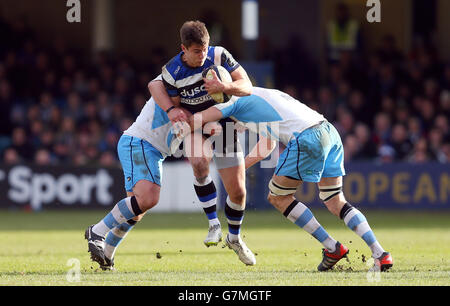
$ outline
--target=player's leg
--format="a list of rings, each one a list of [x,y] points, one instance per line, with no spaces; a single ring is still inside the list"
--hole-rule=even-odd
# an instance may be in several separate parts
[[[323,124],[322,129],[324,133],[328,137],[327,141],[331,146],[327,154],[321,179],[319,183],[319,196],[332,214],[343,219],[346,225],[365,241],[372,251],[372,255],[375,261],[375,266],[384,271],[392,266],[392,258],[389,253],[385,252],[376,238],[365,216],[357,209],[347,202],[342,192],[343,180],[342,178],[345,173],[343,161],[344,152],[342,142],[336,129],[329,122]]]
[[[91,258],[102,266],[106,264],[104,252],[105,238],[109,232],[120,225],[141,215],[154,206],[159,201],[160,186],[161,166],[163,159],[161,153],[148,143],[138,138],[123,135],[119,141],[118,148],[119,157],[124,172],[125,182],[125,188],[130,194],[125,198],[119,201],[107,215],[96,224],[89,227],[85,233],[85,237],[88,241],[88,249],[91,254]]]
[[[322,144],[328,142],[321,130],[321,124],[304,131],[291,141],[281,155],[272,180],[269,185],[270,190],[269,201],[292,222],[304,229],[319,241],[324,246],[323,253],[323,259],[318,268],[319,271],[325,271],[330,269],[341,259],[348,253],[348,249],[329,235],[313,215],[306,205],[296,200],[293,196],[300,181],[309,182],[319,182],[324,166],[324,162],[327,149]]]
[[[204,243],[207,247],[218,244],[221,240],[222,236],[220,222],[217,216],[217,194],[215,185],[210,175],[209,166],[212,156],[212,150],[211,143],[206,140],[201,134],[194,133],[185,137],[185,152],[192,167],[194,175],[194,189],[202,207],[208,219],[209,225],[209,229],[208,234],[204,241]]]
[[[256,258],[251,250],[247,246],[240,236],[242,221],[243,223],[246,201],[245,172],[245,165],[244,156],[236,134],[234,130],[234,125],[226,126],[223,121],[223,129],[224,133],[218,137],[215,137],[215,150],[214,161],[228,195],[225,204],[225,215],[227,219],[229,233],[227,234],[226,243],[229,248],[235,251],[241,261],[247,265],[252,265],[256,264]]]
[[[107,235],[105,241],[104,253],[105,259],[105,265],[100,267],[104,270],[114,270],[114,257],[118,247],[123,240],[139,221],[143,218],[144,214],[142,214],[117,226],[112,229]],[[127,192],[127,197],[131,197],[135,195],[131,192]]]
[[[241,261],[247,265],[256,265],[256,258],[252,251],[247,246],[240,236],[242,221],[243,223],[246,200],[245,177],[245,165],[242,161],[239,165],[227,168],[223,168],[218,170],[223,182],[225,189],[228,194],[225,205],[225,215],[227,219],[229,233],[227,234],[226,243],[229,248],[235,251]],[[219,167],[222,162],[218,162]]]
[[[93,260],[98,262],[101,265],[105,265],[105,256],[104,252],[106,235],[115,228],[145,213],[149,209],[156,205],[159,198],[160,186],[152,182],[145,180],[140,180],[136,185],[133,196],[120,200],[106,216],[96,224],[93,225],[88,228],[85,233],[85,237],[88,241],[89,245],[89,251]]]
[[[347,227],[349,228],[362,238],[372,251],[372,256],[374,259],[376,268],[382,271],[389,269],[393,263],[391,255],[382,248],[363,213],[346,201],[345,197],[342,191],[342,177],[327,177],[322,179],[319,183],[320,197],[331,213],[343,220]]]
[[[336,249],[337,241],[327,233],[325,229],[321,225],[314,216],[310,209],[303,203],[295,199],[294,194],[297,188],[301,183],[301,181],[286,177],[274,175],[269,183],[269,190],[268,201],[289,220],[310,234],[328,250],[333,253]]]
[[[232,242],[239,240],[242,222],[243,221],[246,201],[245,176],[245,164],[243,164],[227,168],[217,169],[220,175],[225,189],[228,194],[225,205],[225,215],[227,219],[229,232],[228,236],[228,240]]]

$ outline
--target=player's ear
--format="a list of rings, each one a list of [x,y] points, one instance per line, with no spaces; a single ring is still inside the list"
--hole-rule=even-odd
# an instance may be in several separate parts
[[[186,52],[187,50],[187,48],[182,44],[180,45],[183,52]]]

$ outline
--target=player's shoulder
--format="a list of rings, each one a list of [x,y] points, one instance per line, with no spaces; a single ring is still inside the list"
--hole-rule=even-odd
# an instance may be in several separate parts
[[[226,68],[230,73],[239,67],[240,67],[240,64],[235,60],[233,56],[226,48],[219,46],[216,47],[216,51],[215,53],[218,60],[219,62],[220,60],[220,65]]]
[[[209,46],[207,57],[207,61],[209,61],[209,64],[219,66],[223,66],[227,68],[227,66],[226,65],[230,66],[234,66],[238,63],[234,61],[234,60],[230,52],[225,48],[221,46]],[[230,61],[231,58],[231,63]]]
[[[164,65],[162,69],[162,73],[164,78],[168,78],[169,77],[175,80],[177,79],[177,76],[180,71],[183,67],[183,64],[181,58],[181,52],[175,56]]]

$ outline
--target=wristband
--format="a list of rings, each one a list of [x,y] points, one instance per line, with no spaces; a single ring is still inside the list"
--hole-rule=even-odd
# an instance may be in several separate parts
[[[172,107],[169,107],[166,111],[167,115],[173,108],[174,110],[175,106],[170,106]]]

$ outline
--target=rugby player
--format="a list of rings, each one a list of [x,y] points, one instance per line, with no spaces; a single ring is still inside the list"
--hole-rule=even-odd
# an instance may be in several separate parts
[[[167,113],[169,118],[173,123],[186,120],[186,114],[178,107],[181,106],[192,113],[204,110],[217,103],[209,95],[219,92],[237,96],[245,96],[251,93],[252,84],[246,72],[225,48],[218,46],[209,46],[209,34],[204,23],[197,21],[186,21],[180,29],[181,45],[181,52],[169,61],[162,69],[161,79],[157,78],[149,83],[149,90],[158,105]],[[185,142],[190,149],[186,153],[192,167],[195,178],[194,189],[209,220],[209,227],[208,234],[204,242],[206,246],[217,245],[222,238],[221,226],[216,211],[217,197],[215,185],[209,174],[209,164],[212,156],[225,188],[228,195],[225,206],[225,214],[227,219],[229,232],[225,240],[227,245],[237,253],[241,261],[248,265],[256,264],[255,256],[246,245],[240,236],[241,226],[244,215],[246,199],[244,157],[234,129],[231,136],[226,134],[226,123],[230,119],[224,119],[220,121],[223,127],[222,151],[216,146],[214,154],[208,154],[212,146],[201,136],[187,135]],[[212,65],[223,66],[230,74],[233,82],[222,82],[214,72],[212,80],[207,80],[202,77],[202,72]],[[225,141],[228,137],[232,141]]]
[[[162,163],[166,157],[176,152],[182,141],[174,132],[172,125],[167,115],[155,102],[153,98],[147,101],[136,120],[123,134],[119,140],[117,149],[124,175],[125,187],[127,197],[119,201],[109,213],[98,223],[89,227],[85,232],[85,237],[88,241],[88,249],[92,260],[97,262],[103,270],[112,270],[114,266],[114,257],[117,247],[137,222],[141,220],[146,211],[158,204],[161,184]]]
[[[343,160],[343,147],[341,139],[336,129],[323,116],[287,94],[277,90],[254,87],[251,96],[241,97],[232,97],[229,102],[215,105],[206,110],[192,116],[189,120],[192,129],[205,123],[229,117],[261,136],[260,141],[245,158],[245,165],[246,169],[268,156],[275,147],[277,140],[287,146],[280,156],[275,172],[269,183],[268,201],[291,221],[308,232],[324,246],[322,262],[318,266],[318,271],[325,271],[331,269],[337,262],[348,254],[348,248],[331,237],[314,217],[308,207],[294,198],[297,187],[303,182],[313,182],[318,184],[320,198],[332,214],[342,219],[346,225],[365,241],[371,250],[374,261],[373,271],[385,271],[392,267],[393,263],[391,254],[385,251],[377,240],[365,216],[356,208],[346,201],[342,189],[345,172]]]

